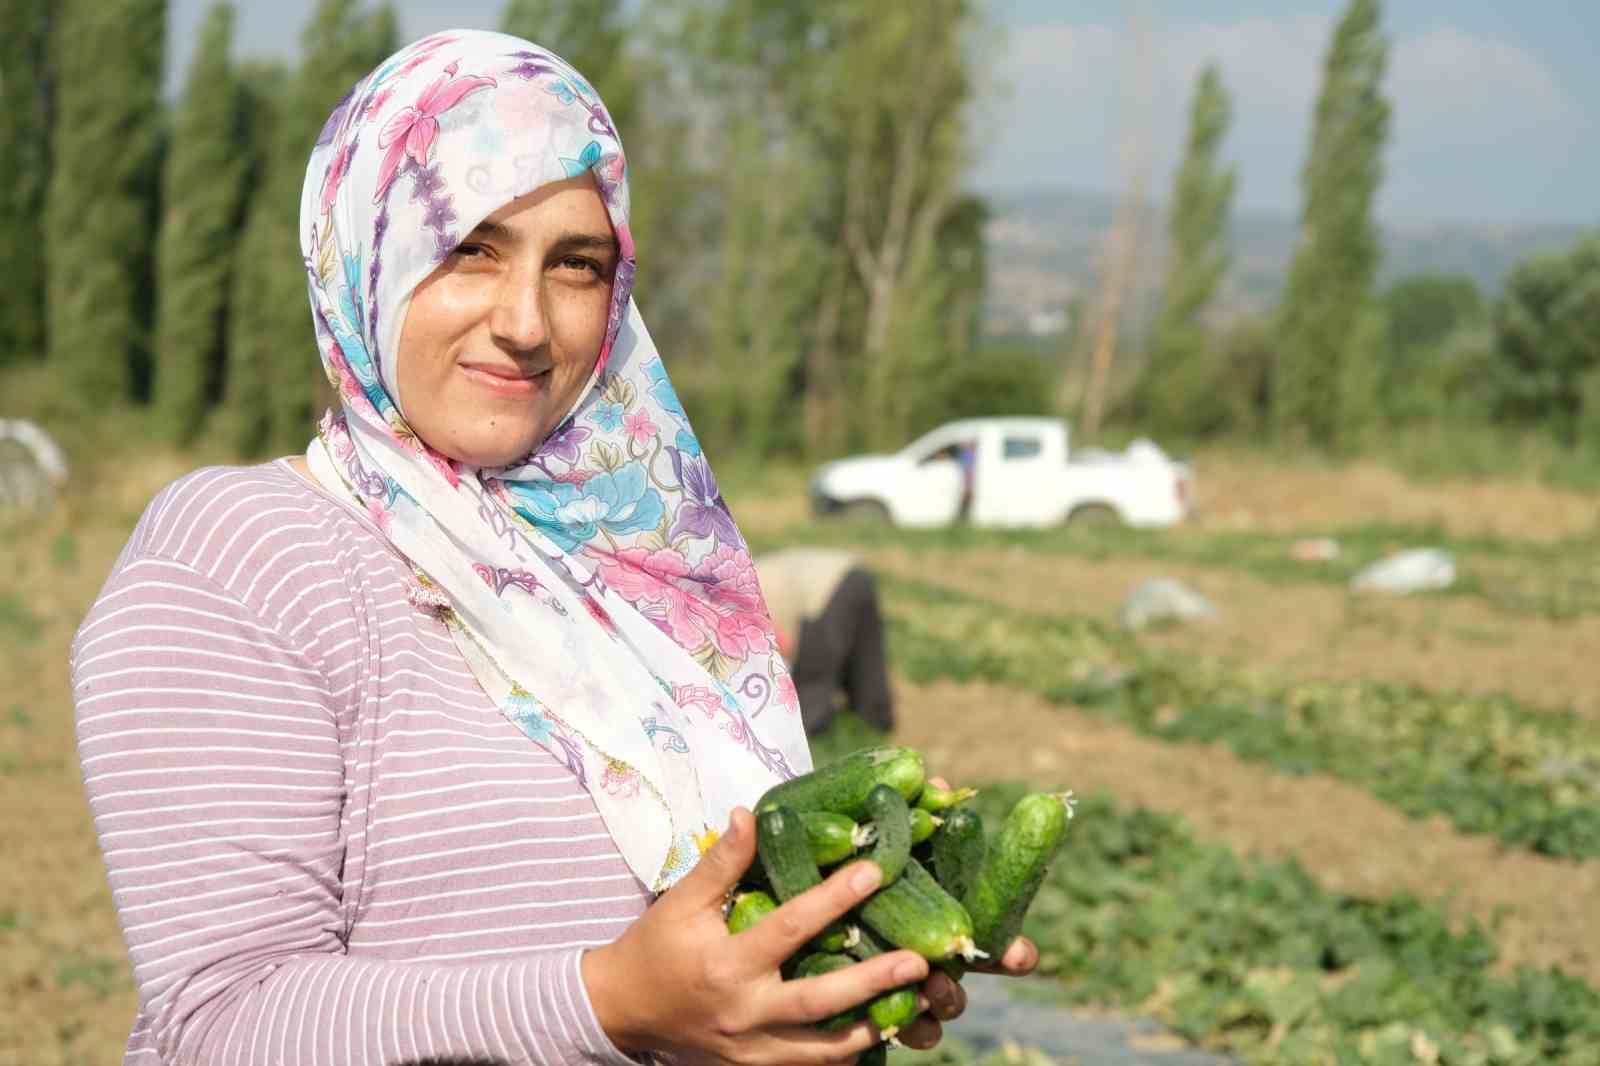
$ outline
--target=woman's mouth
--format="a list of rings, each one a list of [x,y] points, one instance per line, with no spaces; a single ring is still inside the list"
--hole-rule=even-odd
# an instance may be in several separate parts
[[[544,385],[550,374],[549,370],[530,373],[519,368],[482,364],[460,364],[459,369],[474,383],[498,395],[526,397],[537,393]]]

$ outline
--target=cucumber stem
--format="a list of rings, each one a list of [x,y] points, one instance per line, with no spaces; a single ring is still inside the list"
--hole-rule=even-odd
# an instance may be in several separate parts
[[[956,939],[957,952],[966,962],[971,963],[977,959],[989,957],[988,953],[979,949],[973,939],[968,936],[963,936]]]
[[[877,839],[877,831],[875,825],[870,823],[858,824],[852,834],[852,845],[858,849],[872,844]]]

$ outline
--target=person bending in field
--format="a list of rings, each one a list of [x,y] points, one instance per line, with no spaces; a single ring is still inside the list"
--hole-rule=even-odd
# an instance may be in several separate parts
[[[782,652],[797,688],[806,733],[813,737],[829,727],[842,703],[877,729],[890,732],[895,724],[886,664],[884,628],[874,578],[851,553],[827,548],[793,547],[757,556],[755,565]]]

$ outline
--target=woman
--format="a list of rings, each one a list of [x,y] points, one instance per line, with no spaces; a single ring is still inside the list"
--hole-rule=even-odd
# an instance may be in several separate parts
[[[323,366],[341,397],[302,459],[199,471],[165,488],[145,513],[73,644],[80,761],[140,994],[127,1063],[629,1062],[647,1054],[745,1064],[847,1062],[874,1040],[868,1025],[826,1034],[807,1024],[897,985],[922,980],[934,1013],[959,1013],[960,991],[906,951],[806,981],[780,982],[777,963],[872,889],[866,864],[840,871],[746,935],[727,935],[720,902],[755,854],[749,803],[772,783],[810,767],[793,688],[778,658],[747,551],[630,296],[634,265],[622,149],[600,100],[571,68],[543,49],[500,34],[451,31],[408,46],[362,81],[332,114],[311,157],[302,202],[302,243]],[[929,1047],[940,1035],[931,1016],[907,1031],[907,1043]],[[1007,959],[1020,973],[1037,958],[1020,940]]]

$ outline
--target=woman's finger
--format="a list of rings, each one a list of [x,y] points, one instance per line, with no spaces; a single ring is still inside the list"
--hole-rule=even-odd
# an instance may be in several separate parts
[[[942,1025],[937,1019],[927,1014],[922,1014],[900,1029],[895,1037],[907,1047],[916,1050],[928,1050],[936,1046],[942,1037]]]
[[[966,994],[960,985],[943,972],[934,970],[923,984],[923,993],[927,997],[933,1016],[942,1021],[949,1021],[958,1017],[964,1012],[967,1003]]]
[[[910,951],[895,951],[826,974],[786,981],[771,986],[770,997],[763,1006],[762,1014],[779,1023],[805,1024],[819,1022],[902,986],[919,982],[927,975],[927,962]]]
[[[790,899],[760,921],[734,938],[750,965],[746,968],[756,972],[774,970],[833,921],[842,916],[873,893],[881,879],[881,871],[873,862],[859,861],[837,870],[820,884]]]
[[[755,858],[755,832],[753,815],[744,807],[736,807],[732,813],[728,828],[702,857],[693,869],[662,897],[663,901],[670,899],[687,903],[691,906],[720,905],[727,892],[739,882]]]
[[[846,1062],[859,1055],[877,1041],[877,1034],[869,1022],[858,1022],[843,1030],[827,1031],[804,1025],[781,1025],[772,1027],[746,1041],[741,1051],[740,1061],[755,1066],[824,1066],[828,1064]]]
[[[1039,953],[1036,945],[1026,937],[1016,937],[998,959],[972,966],[975,971],[1012,976],[1025,976],[1033,972],[1039,961]]]

